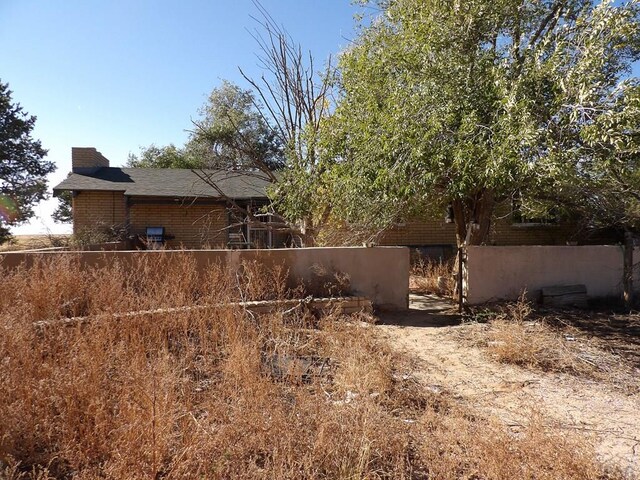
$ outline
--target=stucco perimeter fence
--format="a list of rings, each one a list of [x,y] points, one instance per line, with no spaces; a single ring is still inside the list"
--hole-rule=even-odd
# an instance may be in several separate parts
[[[317,281],[318,268],[330,273],[334,272],[348,275],[351,295],[369,298],[375,307],[387,310],[404,310],[408,308],[409,266],[409,249],[405,247],[337,247],[335,248],[303,248],[260,250],[186,250],[79,252],[46,252],[42,253],[16,252],[0,254],[0,269],[13,269],[22,266],[28,268],[37,258],[46,259],[66,255],[76,256],[88,268],[94,268],[117,260],[134,267],[137,261],[154,256],[166,255],[178,257],[185,255],[192,257],[200,269],[205,270],[208,266],[219,265],[229,268],[231,272],[240,268],[243,263],[256,261],[268,267],[284,266],[289,272],[289,281],[293,284],[300,281],[309,282]]]
[[[467,253],[465,290],[467,303],[473,305],[500,300],[515,300],[525,288],[530,298],[534,299],[538,297],[543,287],[582,284],[586,286],[588,298],[621,298],[623,273],[623,246],[468,246]],[[634,248],[634,288],[640,287],[637,261],[640,248]]]

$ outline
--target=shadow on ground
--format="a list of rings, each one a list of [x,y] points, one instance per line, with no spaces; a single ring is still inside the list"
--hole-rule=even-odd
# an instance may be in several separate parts
[[[459,325],[462,321],[462,317],[458,314],[454,303],[446,299],[433,295],[426,295],[410,294],[410,307],[408,311],[400,312],[383,312],[379,314],[379,324],[386,325],[392,325],[412,327],[442,327]]]

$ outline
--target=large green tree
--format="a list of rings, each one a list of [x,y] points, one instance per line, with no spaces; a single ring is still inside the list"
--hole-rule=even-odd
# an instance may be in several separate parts
[[[162,146],[157,146],[153,144],[146,147],[141,147],[138,154],[130,153],[127,162],[127,167],[142,168],[204,168],[204,162],[199,158],[195,158],[191,156],[185,147],[177,147],[173,144]]]
[[[33,206],[47,197],[46,175],[56,170],[53,162],[45,160],[47,151],[42,148],[40,141],[33,139],[31,135],[37,117],[28,115],[19,104],[13,103],[8,84],[0,82],[0,244],[10,237],[9,227],[24,222],[33,216]]]
[[[324,129],[325,154],[333,164],[323,177],[334,217],[378,230],[406,215],[442,212],[448,204],[453,209],[459,243],[479,244],[486,241],[497,202],[515,198],[525,206],[556,204],[575,189],[570,188],[594,166],[603,167],[606,155],[594,153],[594,140],[606,134],[606,118],[636,81],[625,81],[632,63],[638,59],[640,36],[637,1],[621,4],[583,0],[384,0],[376,3],[383,13],[362,29],[356,41],[342,56],[339,63],[341,96],[335,113]]]

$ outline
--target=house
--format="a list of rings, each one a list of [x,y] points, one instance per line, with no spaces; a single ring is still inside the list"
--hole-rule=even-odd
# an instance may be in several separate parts
[[[246,210],[255,212],[268,203],[266,191],[270,181],[262,176],[240,171],[196,171],[185,169],[154,169],[109,167],[109,161],[94,148],[72,148],[72,174],[53,189],[56,194],[66,191],[72,191],[74,233],[96,230],[121,232],[124,237],[155,245],[161,243],[168,248],[274,248],[293,244],[291,236],[273,228],[268,216],[258,216],[264,223],[247,220]],[[577,226],[571,223],[523,218],[512,211],[511,205],[502,204],[497,207],[498,215],[491,228],[489,243],[495,245],[562,245],[578,240],[582,243],[603,243],[602,239],[577,238]],[[394,226],[386,231],[378,241],[379,245],[400,245],[418,248],[429,256],[448,257],[455,251],[456,239],[454,223],[446,223],[444,219],[418,218]]]
[[[287,245],[287,235],[268,227],[247,221],[247,211],[258,212],[268,201],[266,192],[269,182],[263,176],[234,171],[196,171],[185,169],[155,169],[110,167],[109,160],[94,148],[72,148],[72,171],[68,177],[53,189],[55,195],[65,191],[72,191],[73,230],[75,234],[94,230],[117,231],[130,240],[140,240],[142,245],[162,245],[168,248],[199,248],[208,247],[267,248]],[[258,215],[259,219],[268,220],[268,216]]]
[[[600,236],[587,237],[584,232],[580,232],[577,224],[566,220],[534,219],[523,218],[508,201],[497,205],[495,218],[492,223],[487,244],[500,246],[519,245],[565,245],[579,241],[581,243],[607,243],[608,239]],[[421,218],[397,224],[383,233],[378,243],[382,245],[402,245],[417,248],[428,256],[444,258],[451,256],[456,250],[456,237],[455,224],[446,222],[443,215],[442,219],[426,218]]]

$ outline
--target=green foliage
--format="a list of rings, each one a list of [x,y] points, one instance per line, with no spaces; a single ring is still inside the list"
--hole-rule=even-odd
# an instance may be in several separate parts
[[[190,155],[185,148],[179,148],[171,144],[167,146],[159,147],[153,144],[147,147],[141,147],[138,155],[130,153],[127,162],[127,167],[142,168],[203,168],[204,162]]]
[[[73,221],[72,204],[72,191],[64,191],[58,195],[58,205],[54,211],[52,217],[56,223],[70,223]]]
[[[594,121],[582,131],[582,138],[584,142],[581,178],[572,185],[574,190],[580,189],[587,192],[575,207],[583,213],[586,222],[595,227],[613,228],[621,233],[626,230],[639,232],[640,226],[640,84],[636,78],[626,82],[611,96],[609,108],[596,117]]]
[[[361,29],[359,37],[342,56],[339,63],[341,96],[333,118],[326,125],[322,143],[333,164],[322,178],[331,192],[329,197],[333,214],[354,224],[382,227],[411,213],[442,212],[449,202],[460,207],[456,219],[460,238],[469,226],[490,214],[495,201],[513,198],[559,200],[576,190],[572,187],[586,170],[585,151],[594,149],[584,140],[607,132],[606,118],[615,111],[616,100],[630,84],[620,83],[638,56],[640,41],[637,3],[633,2],[617,6],[608,1],[596,5],[586,0],[552,1],[489,0],[457,1],[431,0],[395,0],[378,2],[383,14]],[[617,124],[609,134],[614,144],[621,130]],[[488,228],[473,243],[483,242]]]
[[[322,178],[326,173],[326,167],[323,156],[317,146],[320,129],[308,124],[292,143],[296,145],[303,144],[304,148],[289,147],[286,151],[286,167],[281,170],[281,175],[271,189],[270,196],[273,201],[273,207],[293,223],[302,224],[306,230],[310,232],[324,224],[323,216],[327,210],[324,206],[331,192],[327,190]],[[315,231],[310,236],[316,235]]]
[[[253,168],[257,162],[263,164],[272,170],[281,168],[284,164],[282,144],[257,108],[254,95],[251,91],[242,89],[229,81],[223,80],[222,84],[213,90],[206,103],[200,110],[201,119],[195,123],[196,129],[192,134],[186,146],[186,151],[196,158],[201,158],[209,168]]]
[[[44,160],[47,151],[42,148],[40,141],[32,139],[31,134],[37,117],[28,115],[19,104],[13,104],[8,84],[0,82],[0,245],[10,237],[9,226],[24,222],[33,216],[33,207],[41,200],[45,199],[47,195],[46,175],[54,171],[56,166],[53,162]]]

